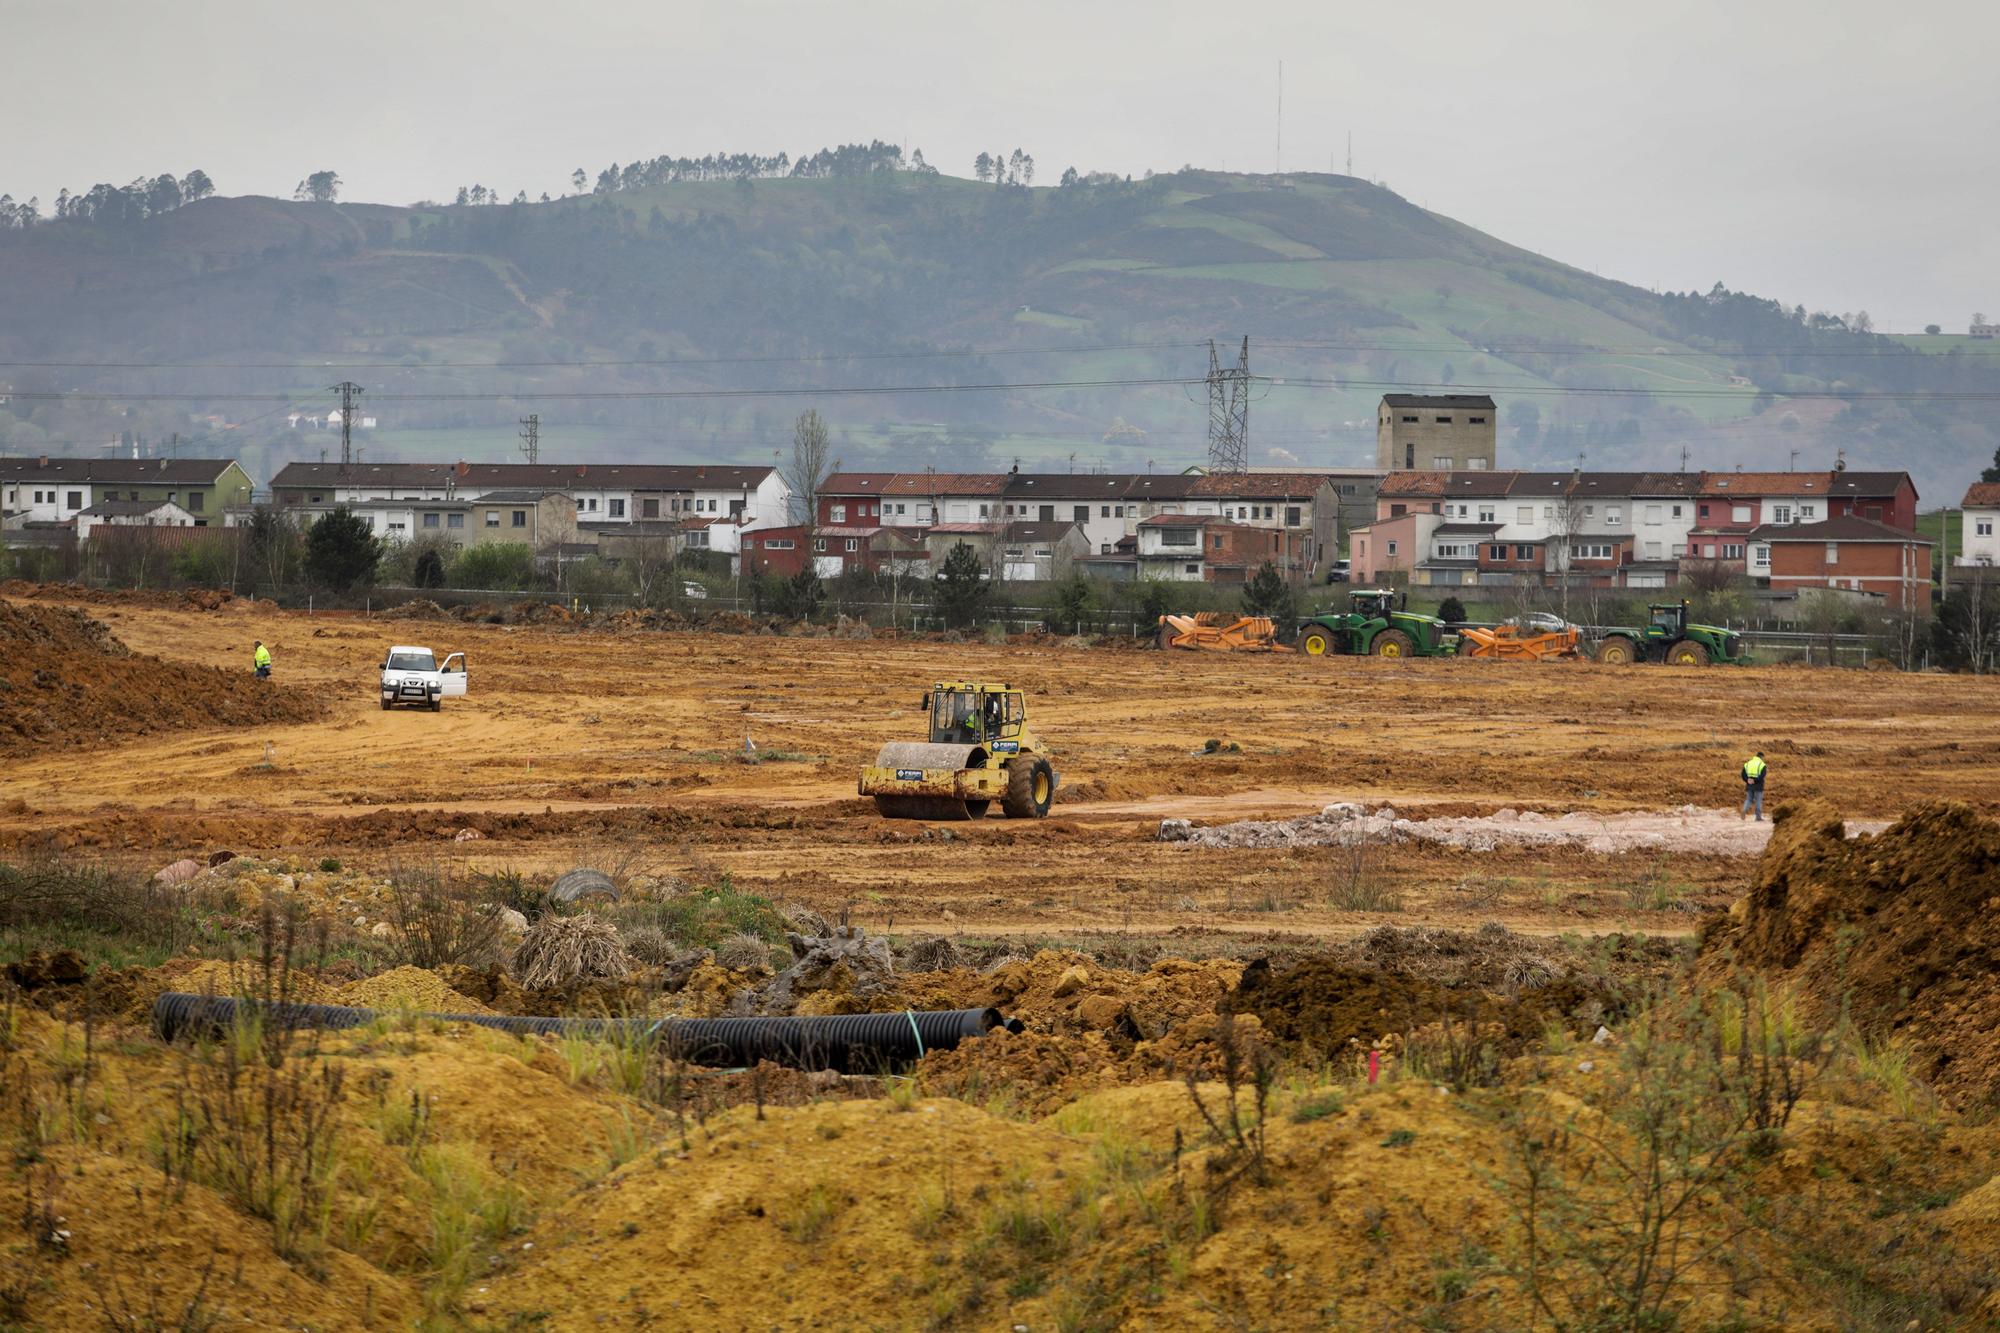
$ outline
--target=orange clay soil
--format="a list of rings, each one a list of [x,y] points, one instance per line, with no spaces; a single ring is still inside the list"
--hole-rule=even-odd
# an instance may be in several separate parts
[[[155,865],[216,850],[342,859],[365,867],[444,857],[547,874],[611,847],[664,873],[729,874],[740,887],[838,912],[874,931],[1028,936],[1031,943],[1120,934],[1173,939],[1191,953],[1274,937],[1345,937],[1382,922],[1468,926],[1493,919],[1525,932],[1689,931],[1697,910],[1725,906],[1749,859],[1677,854],[1375,849],[1362,873],[1399,897],[1392,911],[1343,908],[1328,893],[1354,869],[1339,849],[1195,850],[1152,840],[1161,817],[1210,821],[1306,813],[1337,799],[1390,804],[1412,815],[1732,806],[1739,762],[1753,745],[1770,758],[1772,803],[1821,797],[1852,819],[1890,819],[1921,798],[1946,797],[2000,809],[2000,680],[1782,668],[1687,670],[1461,661],[1388,662],[689,633],[606,633],[275,612],[265,603],[231,603],[217,613],[115,600],[88,606],[133,651],[247,675],[253,637],[273,646],[276,688],[330,701],[320,720],[250,726],[186,725],[71,750],[11,756],[0,792],[0,856],[52,849]],[[1027,690],[1035,728],[1054,745],[1064,788],[1048,821],[937,825],[883,820],[853,794],[857,772],[882,743],[920,735],[919,694],[939,676],[1005,679]],[[388,644],[413,640],[471,657],[471,695],[438,713],[378,710],[374,672]],[[1236,753],[1196,755],[1209,738],[1241,747]]]

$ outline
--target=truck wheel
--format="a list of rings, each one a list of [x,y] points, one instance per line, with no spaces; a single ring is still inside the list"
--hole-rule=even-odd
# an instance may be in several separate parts
[[[1004,813],[1010,818],[1040,818],[1046,816],[1052,802],[1055,783],[1053,772],[1046,760],[1015,760],[1008,767],[1008,785],[1002,804]]]
[[[393,705],[391,700],[384,698],[381,702],[381,709],[384,711],[390,711]]]
[[[429,710],[435,713],[441,711],[441,698],[434,698],[429,701]]]
[[[1691,640],[1683,640],[1672,647],[1666,655],[1665,660],[1670,664],[1680,666],[1705,666],[1710,664],[1711,656],[1707,648],[1701,643]]]
[[[1631,639],[1620,636],[1605,639],[1599,646],[1596,653],[1596,660],[1600,663],[1610,665],[1628,665],[1636,661],[1636,652]]]
[[[1414,654],[1414,642],[1410,636],[1401,630],[1384,630],[1375,640],[1373,646],[1373,654],[1385,658],[1405,658]]]
[[[1306,655],[1315,656],[1326,655],[1332,651],[1331,641],[1323,629],[1315,629],[1306,633],[1301,640],[1301,649]]]

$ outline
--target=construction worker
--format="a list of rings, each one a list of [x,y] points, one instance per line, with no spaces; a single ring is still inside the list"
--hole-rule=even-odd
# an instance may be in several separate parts
[[[261,640],[256,640],[253,652],[253,664],[256,677],[261,678],[269,678],[271,669],[271,655],[268,649]]]
[[[1745,786],[1745,795],[1740,817],[1749,815],[1754,807],[1755,819],[1761,823],[1764,797],[1765,778],[1767,766],[1761,751],[1744,763],[1741,770],[1741,776]]]

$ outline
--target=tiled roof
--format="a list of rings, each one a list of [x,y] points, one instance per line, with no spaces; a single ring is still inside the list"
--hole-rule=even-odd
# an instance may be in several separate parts
[[[1274,499],[1310,499],[1317,494],[1321,487],[1329,484],[1325,476],[1307,473],[1218,473],[1195,477],[1189,494],[1203,497]]]
[[[23,457],[0,457],[0,479],[12,481],[41,481],[61,483],[93,483],[111,485],[213,485],[236,459],[88,459],[48,457],[45,462],[40,455]]]
[[[1843,516],[1808,524],[1768,524],[1752,529],[1744,535],[1747,539],[1765,541],[1832,542],[1889,542],[1930,546],[1932,542],[1911,532],[1867,519]]]
[[[460,463],[289,463],[271,480],[274,488],[358,486],[443,486],[449,484],[465,488],[541,486],[551,488],[622,488],[671,491],[755,489],[775,471],[772,467],[693,464],[596,464]]]
[[[1982,482],[1972,484],[1968,489],[1961,503],[1963,507],[2000,507],[2000,482]]]

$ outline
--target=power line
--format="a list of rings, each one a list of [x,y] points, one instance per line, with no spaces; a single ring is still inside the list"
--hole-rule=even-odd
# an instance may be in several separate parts
[[[881,351],[835,352],[795,356],[731,356],[473,362],[429,362],[413,366],[397,362],[351,362],[332,360],[287,363],[194,361],[177,362],[0,361],[0,367],[20,369],[95,369],[118,370],[178,369],[275,370],[378,369],[406,372],[454,369],[523,369],[664,367],[745,364],[804,364],[861,360],[919,360],[1031,355],[1065,355],[1138,350],[1181,350],[1203,346],[1199,341],[1179,342],[1145,342],[1066,347],[991,348],[929,351]]]

